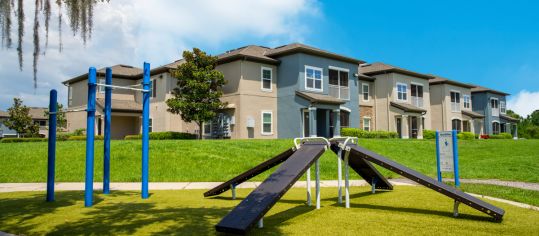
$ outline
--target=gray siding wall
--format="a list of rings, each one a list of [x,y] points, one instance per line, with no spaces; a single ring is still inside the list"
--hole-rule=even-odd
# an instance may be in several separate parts
[[[501,125],[503,122],[499,116],[492,116],[492,110],[490,104],[490,98],[497,98],[499,102],[506,102],[506,97],[502,95],[490,93],[491,92],[482,92],[480,93],[472,93],[472,107],[473,111],[485,115],[484,122],[484,130],[485,134],[492,135],[492,121],[498,121]],[[507,108],[507,103],[506,106]]]
[[[321,68],[323,69],[323,90],[322,94],[328,95],[328,84],[329,86],[328,72],[329,66],[344,68],[349,70],[349,86],[350,100],[341,106],[351,109],[350,116],[350,127],[359,128],[359,99],[358,80],[353,75],[357,73],[358,65],[326,58],[319,57],[301,53],[298,53],[277,58],[282,61],[279,66],[277,88],[278,86],[278,106],[279,114],[277,118],[279,123],[278,130],[278,138],[292,138],[302,136],[302,117],[301,110],[309,106],[309,102],[295,95],[295,90],[305,91],[305,65]],[[320,109],[337,109],[338,105],[316,105]]]

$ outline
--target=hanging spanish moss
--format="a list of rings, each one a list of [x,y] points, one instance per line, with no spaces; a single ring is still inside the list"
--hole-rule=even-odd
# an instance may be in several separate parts
[[[63,51],[62,35],[63,11],[66,11],[70,27],[74,37],[80,37],[85,45],[91,39],[93,27],[93,10],[95,5],[99,2],[104,2],[104,0],[56,0],[56,4],[58,12],[58,48],[59,52]],[[1,47],[5,49],[11,49],[13,44],[11,35],[13,26],[12,16],[17,18],[17,48],[19,69],[23,71],[23,44],[25,32],[24,25],[25,21],[24,0],[0,0],[0,19]],[[33,25],[33,71],[34,87],[37,88],[37,80],[39,56],[41,53],[44,55],[49,45],[49,36],[50,22],[52,14],[52,7],[51,0],[35,0],[34,18]],[[45,36],[43,53],[41,49],[41,35],[40,27],[43,20]]]

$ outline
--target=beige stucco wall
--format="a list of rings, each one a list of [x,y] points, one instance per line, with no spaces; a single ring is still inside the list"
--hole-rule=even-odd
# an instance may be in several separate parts
[[[431,105],[432,109],[434,109],[432,114],[434,118],[432,121],[432,125],[433,129],[444,130],[452,130],[452,125],[451,121],[454,119],[458,119],[462,121],[473,121],[470,117],[462,114],[462,110],[463,111],[472,111],[471,100],[471,92],[469,88],[465,88],[449,84],[438,84],[432,86],[435,88],[433,96],[434,99],[431,101]],[[460,109],[461,111],[453,112],[451,106],[451,97],[449,93],[453,91],[460,93]],[[464,108],[464,95],[470,96],[470,108]]]
[[[445,117],[444,113],[448,112],[444,108],[445,99],[444,86],[443,84],[430,85],[430,91],[431,99],[430,97],[431,115],[431,128],[434,130],[444,130],[447,120],[443,118]]]

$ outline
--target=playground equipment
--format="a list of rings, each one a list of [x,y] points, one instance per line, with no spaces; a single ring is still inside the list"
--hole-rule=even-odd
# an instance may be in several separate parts
[[[316,161],[316,198],[317,202],[316,209],[320,208],[319,158],[328,147],[338,155],[339,192],[338,202],[342,203],[341,176],[342,172],[341,159],[344,163],[345,181],[345,207],[350,208],[349,183],[349,166],[371,185],[373,194],[377,189],[392,190],[393,186],[374,167],[371,163],[376,164],[431,189],[441,193],[454,200],[453,215],[458,217],[458,204],[463,203],[489,215],[497,221],[501,221],[505,211],[502,209],[473,197],[457,189],[442,183],[389,159],[357,145],[357,138],[340,137],[328,140],[318,137],[295,140],[296,146],[224,183],[203,194],[207,197],[217,195],[231,188],[235,199],[235,186],[281,163],[278,169],[273,173],[215,226],[216,231],[242,234],[247,233],[258,221],[258,227],[263,227],[263,217],[272,207],[305,172],[307,176],[307,202],[310,206],[310,168]],[[296,140],[301,140],[299,145]]]
[[[112,96],[112,89],[121,89],[138,91],[142,92],[142,105],[143,109],[142,114],[142,177],[141,196],[144,200],[149,197],[148,187],[149,175],[149,114],[150,92],[150,64],[145,62],[143,68],[143,74],[142,89],[131,87],[133,86],[120,86],[112,85],[112,68],[106,68],[105,79],[105,84],[96,83],[96,68],[90,67],[88,75],[88,100],[86,112],[87,112],[86,147],[85,200],[85,206],[89,207],[93,205],[93,185],[94,163],[94,150],[96,89],[98,85],[105,88],[105,100],[104,113],[105,117],[104,132],[103,194],[110,194],[110,139]],[[55,90],[51,90],[49,113],[49,140],[48,163],[47,194],[47,201],[54,201],[55,146],[56,140],[56,103],[57,98]]]

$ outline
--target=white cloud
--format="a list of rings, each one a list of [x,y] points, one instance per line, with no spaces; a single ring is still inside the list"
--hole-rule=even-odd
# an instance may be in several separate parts
[[[86,72],[89,66],[102,67],[117,64],[128,64],[141,67],[143,61],[150,61],[153,67],[168,63],[179,58],[181,51],[193,47],[198,47],[204,50],[213,50],[215,54],[228,49],[225,45],[244,45],[259,42],[272,46],[297,41],[301,42],[310,33],[308,25],[311,20],[320,17],[319,4],[314,0],[277,0],[245,1],[235,0],[227,1],[211,0],[189,1],[163,0],[157,1],[135,0],[117,0],[98,4],[94,12],[94,29],[91,40],[84,47],[81,38],[72,36],[68,23],[67,15],[64,13],[62,29],[63,53],[58,52],[58,37],[56,4],[54,5],[49,32],[49,47],[45,55],[40,56],[38,72],[38,88],[34,90],[32,76],[32,33],[34,0],[23,0],[26,7],[25,34],[23,47],[24,55],[24,70],[19,73],[16,49],[1,50],[0,65],[0,109],[5,109],[11,105],[13,97],[23,97],[25,104],[36,106],[46,106],[49,89],[58,89],[60,102],[66,102],[67,91],[61,82],[70,78]],[[12,28],[12,37],[16,43],[16,23]],[[44,28],[42,23],[41,47],[44,48]]]
[[[508,109],[510,109],[514,111],[518,114],[524,117],[530,114],[535,110],[539,109],[539,91],[532,92],[525,90],[521,90],[519,93],[510,97],[507,102]]]

